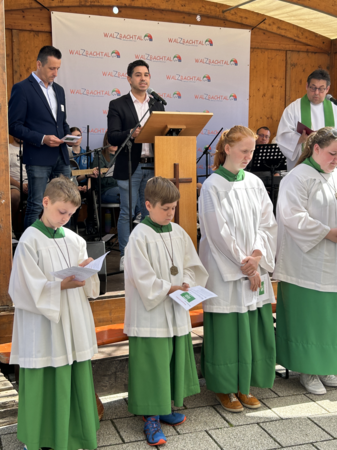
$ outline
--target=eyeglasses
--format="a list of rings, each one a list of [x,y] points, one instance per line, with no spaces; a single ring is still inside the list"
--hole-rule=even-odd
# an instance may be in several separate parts
[[[261,138],[267,138],[267,139],[271,136],[264,134],[259,134],[257,135]]]
[[[314,93],[318,90],[320,93],[324,93],[326,91],[327,87],[320,87],[318,88],[314,86],[309,86],[310,91]]]

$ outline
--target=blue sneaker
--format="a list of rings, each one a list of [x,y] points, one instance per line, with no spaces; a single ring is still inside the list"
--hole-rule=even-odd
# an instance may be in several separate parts
[[[143,417],[143,420],[145,420],[144,428],[144,432],[146,436],[147,442],[149,445],[153,446],[165,444],[167,440],[163,432],[162,431],[159,421],[159,416],[157,415],[158,416],[153,416]]]
[[[179,425],[185,422],[186,420],[186,416],[183,414],[176,412],[172,412],[171,414],[167,415],[160,415],[159,418],[160,422],[161,422],[167,425],[174,426]]]

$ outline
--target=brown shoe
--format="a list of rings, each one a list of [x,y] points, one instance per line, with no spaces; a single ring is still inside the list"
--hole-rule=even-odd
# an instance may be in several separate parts
[[[244,409],[241,404],[236,395],[231,393],[232,394],[225,394],[219,393],[215,395],[217,396],[216,397],[219,401],[222,407],[226,410],[234,413],[238,412],[242,412]]]
[[[250,394],[246,395],[242,394],[243,393],[238,392],[238,397],[241,403],[248,408],[255,409],[261,407],[261,404],[257,398]]]

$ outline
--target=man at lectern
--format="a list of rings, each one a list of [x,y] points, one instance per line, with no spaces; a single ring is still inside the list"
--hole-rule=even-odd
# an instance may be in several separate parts
[[[148,95],[147,90],[150,84],[150,73],[148,64],[142,60],[136,60],[129,64],[127,70],[127,79],[131,88],[129,93],[110,102],[108,116],[108,139],[112,146],[120,146],[125,140],[131,131],[151,106],[151,111],[164,111],[163,105]],[[153,147],[151,143],[138,144],[133,141],[140,134],[141,127],[133,134],[131,154],[132,176],[132,216],[139,197],[141,206],[142,220],[148,213],[145,206],[144,192],[147,181],[154,176],[154,156]],[[121,253],[120,270],[124,270],[124,250],[130,236],[129,217],[129,196],[128,151],[121,151],[116,160],[114,173],[114,177],[117,181],[120,192],[120,213],[117,226],[118,230],[119,244]],[[149,112],[142,121],[141,126],[149,119]]]
[[[326,98],[330,88],[331,83],[329,73],[325,70],[321,69],[317,69],[308,76],[306,87],[306,94],[289,105],[283,112],[277,131],[276,141],[280,149],[287,159],[287,168],[289,172],[294,167],[302,152],[302,143],[304,145],[307,139],[308,135],[305,130],[301,133],[297,132],[298,122],[302,123],[308,129],[315,131],[328,126],[335,127],[337,123],[337,106]]]

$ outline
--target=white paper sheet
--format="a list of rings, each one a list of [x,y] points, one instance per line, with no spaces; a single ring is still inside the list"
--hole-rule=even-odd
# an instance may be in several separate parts
[[[244,300],[246,306],[249,306],[261,301],[263,301],[269,298],[269,284],[268,280],[269,276],[270,275],[266,274],[262,276],[261,277],[261,288],[256,291],[252,291],[250,288],[250,282],[249,280],[243,281],[243,290],[242,288]]]
[[[214,293],[200,286],[196,286],[191,288],[187,291],[178,290],[171,294],[170,295],[171,298],[182,306],[185,310],[189,310],[193,307],[202,302],[208,299],[217,296]]]
[[[82,136],[69,135],[65,135],[67,136],[64,136],[61,140],[65,142],[66,143],[72,143],[76,144]]]
[[[70,276],[75,276],[75,281],[83,281],[89,278],[100,271],[104,260],[106,256],[109,252],[96,259],[91,262],[85,267],[75,266],[55,272],[50,273],[57,278],[62,279],[62,280]]]

